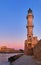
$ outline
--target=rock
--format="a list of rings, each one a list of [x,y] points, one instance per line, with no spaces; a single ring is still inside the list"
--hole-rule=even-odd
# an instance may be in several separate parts
[[[34,56],[37,60],[41,61],[41,39],[36,45],[33,50]]]
[[[18,55],[13,56],[9,58],[8,57],[8,62],[12,63],[13,62],[23,55],[24,54],[20,54]]]

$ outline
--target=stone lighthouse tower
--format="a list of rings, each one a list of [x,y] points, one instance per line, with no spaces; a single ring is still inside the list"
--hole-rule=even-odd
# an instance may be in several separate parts
[[[30,53],[30,50],[29,53],[28,53],[28,49],[30,49],[34,47],[34,46],[37,42],[37,37],[33,37],[33,26],[34,28],[33,22],[33,18],[34,18],[32,10],[29,8],[28,13],[27,17],[26,15],[27,23],[26,27],[27,29],[27,40],[25,40],[25,50],[24,48],[25,54],[28,54]]]
[[[33,34],[33,26],[34,28],[33,23],[33,19],[34,17],[31,9],[29,7],[27,18],[26,16],[27,20],[27,27],[26,25],[27,31],[27,36],[28,44],[26,45],[31,45],[32,44]]]

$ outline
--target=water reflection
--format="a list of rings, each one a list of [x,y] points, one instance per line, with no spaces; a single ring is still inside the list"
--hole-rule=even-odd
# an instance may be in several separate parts
[[[13,56],[19,54],[21,53],[12,53],[8,54],[0,53],[0,65],[10,65],[8,61],[8,58],[11,56]]]

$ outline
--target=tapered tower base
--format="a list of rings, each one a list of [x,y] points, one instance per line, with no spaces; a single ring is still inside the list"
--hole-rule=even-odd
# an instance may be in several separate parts
[[[25,45],[24,54],[27,55],[33,55],[33,49],[30,43],[29,45],[27,42],[27,40],[25,41]]]

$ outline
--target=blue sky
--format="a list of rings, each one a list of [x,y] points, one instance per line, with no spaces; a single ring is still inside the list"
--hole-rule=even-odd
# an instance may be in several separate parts
[[[27,10],[30,8],[33,10],[34,20],[33,19],[34,27],[33,31],[34,29],[33,33],[35,37],[36,35],[40,40],[41,36],[41,0],[0,0],[0,46],[7,45],[8,47],[12,47],[17,49],[18,48],[23,48],[24,46],[24,42],[26,38],[27,33],[26,26],[26,20]]]

